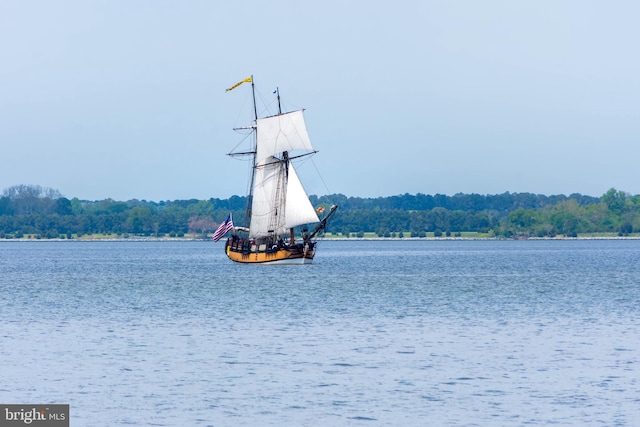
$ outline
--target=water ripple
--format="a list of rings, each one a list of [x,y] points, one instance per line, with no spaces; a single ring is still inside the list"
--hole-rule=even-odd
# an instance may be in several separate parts
[[[277,269],[228,263],[218,245],[201,242],[0,242],[0,317],[2,321],[0,356],[3,372],[0,401],[71,403],[72,425],[338,425],[441,425],[607,425],[632,426],[640,416],[638,389],[640,377],[636,320],[640,309],[640,241],[417,242],[321,242],[316,263],[302,268]]]

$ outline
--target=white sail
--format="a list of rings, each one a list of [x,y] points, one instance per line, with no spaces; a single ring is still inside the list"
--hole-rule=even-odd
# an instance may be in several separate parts
[[[281,113],[279,91],[278,95],[278,115],[264,118],[257,118],[255,91],[252,76],[227,90],[233,89],[245,81],[252,83],[255,125],[243,128],[253,130],[250,150],[230,153],[232,155],[251,155],[252,165],[250,188],[248,200],[250,204],[247,214],[249,223],[249,239],[235,235],[228,239],[224,251],[230,260],[241,263],[288,264],[306,264],[312,262],[316,248],[316,236],[325,229],[327,220],[336,210],[336,205],[320,220],[291,162],[300,157],[315,153],[308,134],[302,110],[285,113]],[[305,230],[301,239],[296,239],[294,229],[299,226],[320,222],[309,230]]]
[[[284,202],[284,173],[282,161],[273,157],[269,157],[256,167],[253,195],[249,237],[252,238],[264,237],[276,231],[284,228],[285,215]]]
[[[259,164],[263,161],[271,156],[277,155],[285,151],[289,152],[297,150],[314,151],[306,127],[302,110],[295,111],[261,119],[257,119],[257,138],[256,163]]]
[[[310,223],[319,222],[319,218],[308,197],[302,185],[292,164],[289,164],[285,214],[285,229],[296,227],[296,226]]]
[[[285,162],[272,156],[256,167],[252,206],[252,214],[250,224],[250,238],[258,238],[274,234],[285,234],[288,229],[304,224],[319,222],[319,219],[302,185],[292,164],[288,166],[288,179],[285,186]]]

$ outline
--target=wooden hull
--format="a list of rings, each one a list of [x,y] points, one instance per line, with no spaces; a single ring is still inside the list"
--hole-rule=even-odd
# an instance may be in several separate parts
[[[290,248],[287,247],[268,250],[242,250],[233,248],[228,243],[225,248],[225,252],[230,260],[241,263],[264,264],[279,264],[284,265],[288,264],[292,265],[307,264],[311,264],[314,256],[314,248],[313,244],[310,246],[296,245]]]

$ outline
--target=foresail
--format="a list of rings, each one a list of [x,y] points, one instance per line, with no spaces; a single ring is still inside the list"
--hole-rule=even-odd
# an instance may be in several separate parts
[[[300,225],[312,223],[320,221],[315,210],[312,205],[302,185],[292,164],[290,164],[288,171],[287,196],[286,200],[285,215],[286,219],[285,224],[285,228],[292,228]]]
[[[299,150],[303,150],[309,152],[314,150],[311,143],[306,127],[302,110],[291,112],[261,119],[257,119],[257,143],[256,161],[258,165],[263,161],[271,156],[278,155],[283,152],[289,152]]]

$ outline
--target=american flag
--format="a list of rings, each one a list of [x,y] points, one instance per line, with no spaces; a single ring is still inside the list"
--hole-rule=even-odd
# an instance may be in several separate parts
[[[234,227],[231,215],[230,213],[227,218],[217,229],[213,235],[213,240],[217,242],[218,241],[229,231],[233,230]]]

